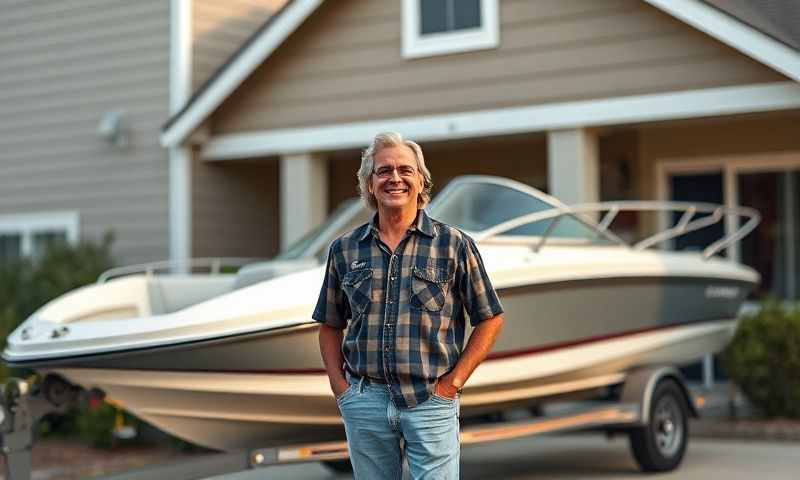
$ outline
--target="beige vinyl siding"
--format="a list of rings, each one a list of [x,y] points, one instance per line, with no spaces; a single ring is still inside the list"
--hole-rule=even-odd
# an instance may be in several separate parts
[[[401,25],[400,2],[392,0],[349,0],[325,4],[215,112],[212,128],[215,133],[225,133],[506,107],[785,80],[781,75],[639,0],[500,0],[500,47],[495,49],[409,60],[401,58]]]
[[[168,116],[170,3],[160,0],[125,1],[119,0],[64,0],[57,2],[18,2],[0,0],[0,157],[0,215],[7,214],[69,210],[79,212],[83,239],[99,239],[107,229],[115,233],[114,255],[121,264],[158,260],[168,257],[168,154],[159,144],[159,127]],[[97,135],[98,123],[105,112],[123,109],[129,135],[129,147],[115,148]]]
[[[193,257],[231,257],[264,258],[272,256],[279,251],[279,175],[277,159],[260,159],[252,161],[210,163],[201,161],[195,154],[192,169],[192,194],[193,214],[192,221]]]
[[[287,2],[287,0],[227,0],[223,2],[218,0],[192,0],[193,66],[192,79],[193,91],[201,86],[256,30]]]

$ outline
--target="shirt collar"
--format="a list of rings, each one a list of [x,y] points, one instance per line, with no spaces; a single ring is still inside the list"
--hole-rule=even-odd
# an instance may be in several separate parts
[[[420,209],[415,220],[408,231],[417,231],[427,236],[432,238],[436,236],[436,230],[435,226],[430,218],[427,214],[424,209]],[[376,212],[372,218],[359,239],[359,241],[364,241],[372,233],[376,238],[379,238],[378,222],[378,213]]]

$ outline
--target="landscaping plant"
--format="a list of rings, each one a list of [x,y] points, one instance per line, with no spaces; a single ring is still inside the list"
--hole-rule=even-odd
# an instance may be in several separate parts
[[[733,340],[723,354],[724,365],[732,380],[738,385],[745,396],[769,418],[780,417],[800,419],[800,308],[786,309],[776,301],[772,300],[764,302],[759,313],[742,318]]]
[[[7,336],[23,321],[49,301],[81,286],[94,283],[102,272],[114,266],[111,251],[113,237],[109,232],[101,243],[85,242],[78,245],[59,243],[50,246],[43,256],[35,260],[26,258],[0,262],[0,347],[4,348]],[[44,434],[67,435],[77,433],[94,445],[109,445],[115,416],[108,412],[115,412],[113,407],[102,405],[91,405],[81,409],[75,409],[66,415],[57,416],[49,415],[42,420],[40,432]],[[23,369],[10,369],[0,361],[0,384],[10,376],[25,378],[33,373]]]

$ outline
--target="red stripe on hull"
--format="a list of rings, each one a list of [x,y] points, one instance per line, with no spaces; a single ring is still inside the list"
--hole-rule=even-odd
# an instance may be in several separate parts
[[[510,358],[543,353],[610,340],[638,335],[663,330],[667,330],[699,322],[686,322],[671,325],[650,327],[620,333],[591,337],[579,340],[558,343],[527,349],[510,350],[491,353],[485,361],[492,361]],[[222,373],[251,374],[298,375],[317,375],[327,373],[324,369],[309,368],[305,369],[279,369],[273,370],[269,369],[251,370],[193,370],[189,371],[181,370],[170,371],[165,369],[160,371],[183,373]]]

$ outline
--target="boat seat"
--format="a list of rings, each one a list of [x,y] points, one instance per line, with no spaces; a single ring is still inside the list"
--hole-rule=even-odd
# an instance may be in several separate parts
[[[152,278],[148,284],[151,315],[163,314],[177,311],[231,291],[236,277],[232,275],[218,275],[206,277],[186,275],[166,275]]]
[[[314,257],[285,260],[271,260],[248,265],[240,269],[236,276],[234,289],[239,289],[278,277],[293,273],[302,271],[316,267],[320,265],[319,261]]]

